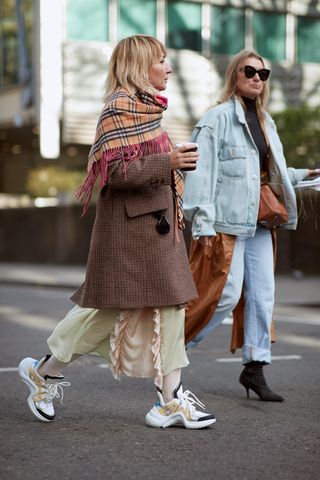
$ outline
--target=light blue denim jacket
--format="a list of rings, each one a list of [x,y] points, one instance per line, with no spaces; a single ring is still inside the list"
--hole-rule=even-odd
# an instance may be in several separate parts
[[[192,221],[192,234],[195,239],[201,236],[211,236],[219,232],[249,237],[254,236],[257,225],[257,221],[260,192],[260,169],[259,152],[253,140],[246,121],[244,111],[238,99],[233,98],[209,110],[197,124],[194,129],[191,141],[199,143],[199,160],[195,171],[187,173],[185,177],[184,210],[187,220]],[[297,215],[296,198],[293,186],[308,174],[308,169],[287,168],[282,145],[276,130],[276,126],[270,115],[266,113],[266,128],[270,146],[270,155],[269,168],[270,180],[276,187],[288,211],[288,221],[282,228],[295,229],[297,224]]]

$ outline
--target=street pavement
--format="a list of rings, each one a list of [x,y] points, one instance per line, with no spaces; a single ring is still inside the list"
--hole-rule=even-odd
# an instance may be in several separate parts
[[[0,284],[23,285],[45,286],[76,289],[84,281],[85,273],[85,267],[77,265],[75,266],[13,263],[0,263]],[[305,276],[300,272],[294,272],[293,276],[287,275],[276,275],[276,303],[283,305],[314,304],[320,306],[320,276]]]
[[[218,421],[213,427],[198,431],[190,431],[177,427],[160,430],[144,426],[144,416],[155,401],[155,390],[151,379],[136,380],[124,377],[116,383],[102,359],[88,356],[79,359],[66,368],[66,381],[70,381],[73,386],[66,388],[62,404],[56,402],[57,420],[47,425],[34,420],[26,405],[27,389],[19,380],[16,369],[21,358],[29,355],[39,358],[46,352],[46,339],[54,327],[72,305],[69,297],[84,278],[84,267],[71,267],[0,264],[0,320],[1,324],[0,401],[1,435],[0,448],[0,480],[45,479],[61,478],[73,480],[92,479],[162,479],[269,480],[315,480],[319,478],[320,464],[320,426],[319,422],[320,388],[319,356],[320,348],[320,277],[291,277],[277,276],[275,313],[277,340],[273,347],[273,363],[265,371],[268,382],[275,391],[286,398],[282,404],[260,402],[253,392],[248,400],[245,391],[238,382],[241,366],[240,352],[229,354],[230,326],[228,321],[213,332],[195,349],[188,351],[190,365],[183,373],[184,388],[191,389],[206,405],[207,411],[214,411]]]

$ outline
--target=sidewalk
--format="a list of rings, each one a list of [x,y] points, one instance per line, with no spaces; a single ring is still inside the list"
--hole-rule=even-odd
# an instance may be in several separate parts
[[[11,263],[0,263],[0,284],[13,285],[30,285],[42,287],[49,287],[75,289],[81,285],[85,277],[85,266],[47,265]],[[276,275],[276,304],[281,305],[313,306],[320,308],[320,276],[303,276],[297,279],[289,275]]]
[[[276,304],[301,305],[320,308],[320,275],[316,276],[303,276],[297,279],[289,275],[276,275],[275,287],[275,298]]]
[[[81,285],[85,277],[85,266],[55,265],[32,264],[14,263],[0,263],[0,284],[25,285],[29,285],[47,287],[54,287],[76,289]]]

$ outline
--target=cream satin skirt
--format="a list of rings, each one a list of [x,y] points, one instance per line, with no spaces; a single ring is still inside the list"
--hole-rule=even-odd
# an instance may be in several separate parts
[[[57,326],[47,341],[50,349],[54,356],[61,362],[70,362],[73,354],[90,354],[99,356],[106,359],[115,378],[120,379],[121,372],[131,377],[153,377],[155,385],[162,389],[163,376],[176,369],[189,365],[185,349],[184,324],[185,310],[175,307],[148,308],[128,310],[120,310],[116,309],[100,310],[75,306]]]

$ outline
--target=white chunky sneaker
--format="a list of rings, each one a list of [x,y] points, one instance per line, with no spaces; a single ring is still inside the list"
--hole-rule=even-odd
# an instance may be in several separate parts
[[[216,422],[214,415],[196,410],[195,404],[204,409],[205,407],[193,393],[188,390],[183,392],[181,381],[179,385],[174,392],[174,399],[168,403],[164,402],[161,392],[158,390],[158,396],[159,400],[147,414],[145,418],[147,426],[165,428],[177,424],[183,424],[184,427],[188,429],[200,429],[208,426]]]
[[[68,382],[57,382],[65,377],[61,375],[57,376],[51,376],[47,375],[44,377],[40,376],[38,372],[39,367],[51,356],[48,355],[39,360],[31,358],[25,358],[20,362],[18,370],[22,380],[28,387],[30,391],[30,394],[27,400],[28,405],[32,413],[41,421],[49,422],[55,419],[55,413],[53,403],[53,398],[61,398],[61,403],[63,398],[63,388],[72,385]]]

